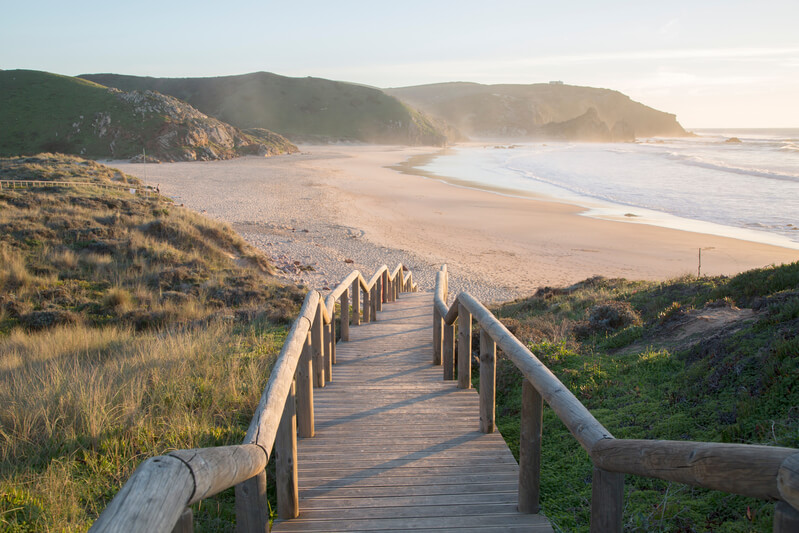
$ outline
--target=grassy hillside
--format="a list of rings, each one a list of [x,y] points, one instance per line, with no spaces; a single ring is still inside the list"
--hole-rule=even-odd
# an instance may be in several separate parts
[[[41,154],[30,158],[0,159],[0,179],[31,179],[91,183],[87,185],[24,189],[0,188],[0,531],[85,531],[141,460],[173,449],[240,443],[268,376],[269,370],[302,297],[302,292],[270,275],[271,265],[227,226],[202,217],[159,196],[131,195],[138,180],[93,162],[60,155]],[[233,512],[232,494],[229,490],[195,507],[198,532],[230,528]]]
[[[209,78],[157,78],[104,74],[81,75],[82,78],[125,90],[155,90],[184,100],[205,113],[241,128],[267,128],[286,136],[295,141],[358,141],[379,143],[422,144],[440,145],[446,142],[446,134],[442,128],[420,114],[409,109],[395,98],[373,88],[317,78],[291,78],[263,72],[243,75]]]
[[[799,448],[799,262],[784,266],[752,271],[730,278],[684,278],[662,283],[594,278],[568,289],[542,289],[534,296],[495,309],[507,327],[539,357],[615,437],[746,443]],[[697,531],[744,532],[771,531],[772,503],[627,475],[625,493],[625,530],[645,532]],[[584,452],[548,407],[544,414],[542,493],[543,511],[564,531],[588,531],[591,485],[591,463]],[[521,376],[510,361],[500,357],[498,365],[498,427],[514,451],[518,450]]]
[[[559,137],[582,140],[579,133],[555,125],[581,117],[593,108],[605,127],[605,141],[614,140],[614,128],[622,141],[630,137],[677,136],[686,134],[673,115],[658,111],[639,103],[616,91],[560,84],[504,85],[486,85],[471,83],[457,82],[388,89],[384,91],[433,116],[444,120],[466,135],[476,137]],[[587,140],[597,140],[593,131]],[[541,128],[547,124],[551,125],[549,131]]]
[[[149,92],[124,93],[86,80],[36,71],[12,70],[0,72],[0,124],[0,156],[29,155],[44,151],[65,153],[93,157],[129,158],[146,151],[148,155],[165,160],[223,159],[246,154],[269,155],[297,151],[286,139],[269,132],[265,135],[257,132],[244,133],[229,125],[208,117],[190,106],[171,97]]]

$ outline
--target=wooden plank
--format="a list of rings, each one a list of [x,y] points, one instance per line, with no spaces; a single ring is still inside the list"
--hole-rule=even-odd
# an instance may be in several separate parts
[[[407,293],[393,303],[389,294],[381,312],[373,308],[384,292],[375,289],[368,297],[369,323],[349,330],[349,340],[336,346],[336,380],[315,394],[316,437],[298,442],[298,473],[300,480],[300,518],[275,522],[273,531],[433,531],[515,531],[552,531],[546,519],[539,515],[527,515],[517,512],[518,466],[500,434],[480,432],[480,399],[477,391],[457,388],[455,382],[442,380],[440,370],[431,362],[432,342],[432,302],[429,294]],[[391,286],[382,278],[385,291]]]

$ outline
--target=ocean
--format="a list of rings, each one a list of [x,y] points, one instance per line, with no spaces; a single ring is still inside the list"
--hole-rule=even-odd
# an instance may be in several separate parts
[[[525,197],[545,197],[584,207],[584,215],[662,226],[785,246],[799,249],[799,129],[694,129],[695,137],[646,139],[627,144],[541,142],[506,145],[489,144],[457,146],[416,166],[419,173],[456,185]],[[727,142],[734,138],[741,142]]]

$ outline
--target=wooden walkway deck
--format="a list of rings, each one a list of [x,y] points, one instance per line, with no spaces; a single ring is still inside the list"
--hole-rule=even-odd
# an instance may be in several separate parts
[[[541,532],[553,530],[544,516],[517,513],[518,465],[499,433],[487,434],[480,433],[478,394],[473,390],[457,389],[454,381],[442,381],[442,367],[432,365],[432,293],[406,293],[396,302],[384,304],[377,321],[350,328],[350,342],[338,343],[332,382],[314,392],[316,437],[298,440],[300,518],[274,523],[274,532],[371,531],[516,531]]]

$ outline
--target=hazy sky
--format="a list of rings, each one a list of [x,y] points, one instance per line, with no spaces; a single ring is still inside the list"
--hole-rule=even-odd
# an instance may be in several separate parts
[[[138,2],[25,0],[5,3],[0,38],[0,69],[33,68],[68,75],[104,72],[158,76],[212,76],[267,71],[289,76],[315,76],[385,87],[452,81],[472,81],[484,83],[531,83],[561,80],[566,83],[616,89],[654,108],[675,113],[685,127],[799,127],[799,0],[717,1],[515,1],[335,1],[300,1],[177,2],[144,0]]]

